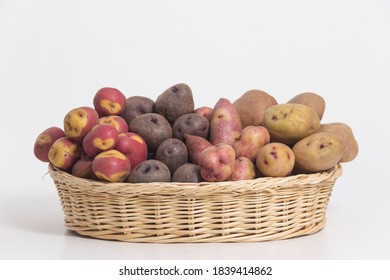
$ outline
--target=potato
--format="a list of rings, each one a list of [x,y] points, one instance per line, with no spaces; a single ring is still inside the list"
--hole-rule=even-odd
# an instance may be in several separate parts
[[[293,152],[290,147],[282,143],[278,143],[270,143],[264,146],[259,152],[256,159],[256,164],[262,176],[269,177],[282,177],[290,175],[294,167],[295,157]]]
[[[233,147],[237,158],[241,157],[245,157],[250,159],[251,161],[255,162],[258,153],[262,147],[270,142],[270,135],[267,129],[262,126],[246,126],[241,132],[239,140],[233,143]]]
[[[63,137],[56,140],[51,147],[49,151],[48,156],[50,163],[56,167],[66,171],[71,169],[74,163],[80,158],[81,154],[81,149],[78,143],[74,140],[67,137]]]
[[[99,117],[97,112],[95,109],[88,107],[80,107],[72,110],[68,112],[64,118],[64,131],[67,137],[79,142],[82,142],[83,138],[87,135],[98,122]]]
[[[325,101],[323,97],[315,93],[309,92],[305,92],[300,94],[299,94],[294,97],[287,102],[288,103],[302,104],[311,107],[318,115],[321,121],[325,110],[326,105]]]
[[[195,113],[190,113],[181,116],[177,118],[173,125],[172,124],[173,137],[178,139],[184,142],[185,135],[188,134],[202,137],[207,139],[209,136],[209,122],[206,118]]]
[[[194,102],[192,92],[190,88],[187,84],[181,83],[173,86],[169,88],[157,97],[155,104],[155,108],[156,112],[164,116],[168,121],[172,123],[179,117],[185,114],[194,112]]]
[[[94,159],[86,157],[88,158],[82,158],[75,162],[75,163],[72,168],[72,175],[73,175],[80,178],[91,179],[98,179],[94,173],[92,169],[92,162],[93,160]]]
[[[125,119],[128,125],[138,116],[143,114],[150,113],[154,113],[155,111],[155,102],[151,99],[146,97],[140,96],[133,96],[126,99],[126,104],[124,110],[120,115],[123,119]]]
[[[343,144],[345,149],[342,157],[340,162],[349,162],[353,160],[357,157],[359,150],[359,146],[355,138],[352,130],[347,124],[339,122],[334,123],[330,123],[321,125],[319,132],[327,132],[335,134]]]
[[[196,113],[204,117],[210,122],[213,114],[213,108],[207,106],[203,106],[201,107],[200,107],[196,109],[195,108],[195,113]]]
[[[121,117],[116,115],[113,115],[109,116],[101,117],[98,122],[100,123],[98,124],[106,124],[115,127],[119,134],[128,132],[129,129],[128,126],[127,122]]]
[[[177,168],[172,177],[172,182],[190,182],[197,183],[203,181],[203,180],[200,174],[200,167],[196,164],[190,163],[186,163]]]
[[[49,162],[48,154],[50,149],[54,142],[58,139],[66,136],[64,132],[61,128],[57,127],[50,127],[39,134],[34,144],[34,154],[36,158],[43,162]]]
[[[84,152],[90,157],[94,157],[101,152],[109,150],[114,148],[117,142],[118,136],[118,132],[114,126],[106,124],[98,124],[87,134],[83,140],[82,145]]]
[[[271,136],[271,142],[280,142],[288,145],[292,145],[304,138],[316,132],[320,129],[320,120],[316,112],[311,108],[305,105],[299,104],[278,104],[270,107],[265,111],[264,118],[264,126],[269,132]]]
[[[155,159],[160,161],[166,164],[169,169],[172,175],[178,167],[188,162],[188,153],[186,145],[179,139],[172,138],[164,141],[158,148],[155,155]]]
[[[221,143],[225,143],[231,145],[239,139],[242,128],[240,118],[235,108],[229,100],[225,98],[220,98],[216,104],[213,111],[213,115],[210,124],[210,142],[214,145]]]
[[[133,167],[146,160],[148,155],[148,150],[147,145],[144,139],[139,135],[135,133],[127,132],[128,133],[123,133],[118,136],[118,140],[115,149],[119,151],[125,155],[130,160],[132,168]]]
[[[96,156],[93,160],[92,165],[92,169],[95,175],[99,178],[106,181],[111,182],[124,182],[130,173],[131,169],[131,164],[129,159],[123,154],[116,150],[109,150],[101,153]]]
[[[202,137],[198,136],[190,135],[186,135],[185,143],[188,151],[189,161],[193,163],[198,164],[198,158],[200,153],[206,148],[212,146],[212,145],[209,141]]]
[[[249,158],[243,157],[238,157],[235,162],[235,164],[230,180],[234,181],[243,180],[250,180],[255,179],[256,175],[256,171],[255,167],[253,163]]]
[[[317,172],[327,170],[335,166],[341,159],[343,155],[344,151],[344,146],[337,136],[332,133],[322,132],[318,132],[301,140],[294,145],[292,149],[294,153],[296,161],[296,166],[299,171],[308,172]]]
[[[200,154],[198,160],[198,164],[201,169],[201,175],[204,180],[209,182],[220,181],[224,181],[230,178],[231,174],[232,175],[235,163],[235,154],[233,148],[229,144],[221,143],[214,146],[209,147],[203,150]]]
[[[168,167],[163,163],[157,160],[150,159],[142,162],[133,169],[128,177],[127,182],[132,183],[138,183],[159,182],[171,182],[171,175]]]
[[[129,128],[130,132],[138,134],[146,141],[148,148],[149,152],[155,152],[162,142],[163,142],[167,139],[172,138],[172,130],[171,126],[167,120],[161,115],[156,113],[146,113],[148,114],[143,114],[135,118],[131,123]]]
[[[99,90],[95,95],[93,100],[94,108],[98,113],[100,117],[104,116],[113,115],[117,115],[121,114],[124,110],[126,105],[126,98],[124,94],[115,88],[108,87],[104,87]]]
[[[246,92],[239,98],[233,103],[233,104],[237,111],[241,120],[242,126],[244,128],[247,126],[259,126],[263,124],[263,119],[265,110],[269,107],[278,104],[274,97],[263,91],[254,89]]]

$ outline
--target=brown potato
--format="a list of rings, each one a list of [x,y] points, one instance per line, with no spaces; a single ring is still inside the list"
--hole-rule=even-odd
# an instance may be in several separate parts
[[[322,132],[317,132],[301,140],[294,145],[292,149],[294,153],[295,157],[296,168],[300,171],[307,172],[315,172],[324,171],[329,169],[335,166],[341,159],[343,155],[344,151],[344,146],[337,136],[332,133]]]
[[[280,142],[288,145],[292,145],[304,138],[316,132],[320,129],[320,120],[316,112],[311,108],[302,104],[279,104],[270,107],[265,111],[264,120],[264,127],[267,128],[271,136],[271,142]]]
[[[259,152],[256,159],[256,164],[262,176],[275,177],[282,177],[290,175],[294,167],[295,157],[293,152],[290,147],[282,143],[269,143],[262,148]]]
[[[133,96],[126,99],[126,104],[124,110],[121,114],[120,116],[124,119],[125,119],[128,125],[137,117],[140,115],[150,113],[154,113],[155,111],[155,102],[151,99],[146,97],[140,96]]]
[[[320,132],[327,132],[335,134],[343,144],[345,148],[345,150],[340,162],[349,162],[353,160],[357,157],[359,150],[359,146],[355,138],[352,130],[347,124],[339,122],[335,123],[322,124],[320,130]]]
[[[326,105],[325,101],[323,97],[315,93],[309,92],[305,92],[300,94],[299,94],[294,97],[288,101],[288,103],[292,103],[301,104],[311,107],[318,115],[321,121],[325,110]]]
[[[239,98],[233,103],[233,104],[237,111],[241,120],[242,126],[243,128],[247,126],[259,126],[263,124],[264,113],[267,108],[273,105],[278,104],[274,97],[263,91],[254,89],[246,92]]]

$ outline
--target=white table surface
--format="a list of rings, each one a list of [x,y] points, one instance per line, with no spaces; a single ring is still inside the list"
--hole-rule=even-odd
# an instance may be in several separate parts
[[[390,25],[390,6],[388,1],[296,1],[294,5],[288,1],[190,1],[185,4],[177,1],[66,1],[0,1],[0,123],[2,130],[0,141],[0,259],[390,259],[389,201],[390,197],[389,170],[389,141],[390,43],[388,29]],[[66,230],[62,211],[54,185],[49,175],[44,176],[48,167],[34,158],[32,150],[36,136],[47,127],[54,125],[61,126],[63,117],[72,108],[91,104],[94,93],[102,86],[115,86],[128,95],[143,95],[154,98],[172,84],[186,81],[192,88],[197,106],[212,106],[222,96],[233,101],[249,88],[265,89],[281,103],[304,91],[314,91],[325,97],[327,104],[324,122],[343,121],[353,128],[360,145],[360,153],[355,161],[344,165],[344,174],[336,183],[327,212],[327,223],[323,230],[313,235],[286,240],[258,243],[214,244],[141,244],[106,241],[83,237]]]

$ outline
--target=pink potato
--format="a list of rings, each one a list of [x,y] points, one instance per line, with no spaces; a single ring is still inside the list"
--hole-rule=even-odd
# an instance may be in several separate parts
[[[121,114],[124,110],[126,105],[126,99],[125,95],[116,88],[108,87],[101,88],[95,95],[93,102],[95,108],[99,115],[100,116],[117,115]]]
[[[82,144],[84,152],[90,157],[94,157],[101,152],[109,150],[115,147],[118,137],[118,133],[115,127],[111,125],[103,124],[98,124],[86,135],[84,139]]]
[[[234,149],[237,158],[244,157],[249,158],[253,162],[255,162],[258,153],[262,147],[270,142],[270,135],[268,131],[265,127],[261,126],[246,126],[241,132],[240,139],[232,145]]]
[[[213,113],[213,109],[207,106],[202,106],[204,107],[200,107],[196,109],[195,108],[195,113],[196,113],[202,116],[208,120],[210,123]]]
[[[35,155],[37,159],[41,160],[43,162],[49,162],[48,154],[51,147],[54,142],[58,139],[66,136],[64,132],[61,128],[57,127],[50,127],[39,134],[39,135],[36,139],[34,146],[34,155]]]
[[[213,182],[224,181],[230,178],[233,172],[235,163],[235,154],[233,149],[229,144],[221,143],[214,146],[211,146],[203,150],[200,154],[198,160],[198,164],[201,169],[201,175],[204,180],[209,182]]]
[[[256,170],[255,166],[252,161],[248,158],[244,157],[238,157],[235,162],[235,164],[233,172],[230,178],[230,180],[234,181],[243,180],[250,180],[255,179],[256,175]]]
[[[188,151],[188,155],[190,162],[197,164],[198,164],[198,158],[200,153],[206,148],[212,146],[212,145],[209,141],[204,138],[200,136],[191,135],[187,134],[186,136],[185,143],[187,147]]]
[[[131,169],[131,164],[129,159],[123,154],[116,150],[109,150],[101,153],[96,156],[93,160],[92,165],[92,169],[95,175],[100,179],[110,182],[121,182],[125,181],[130,173]]]
[[[118,140],[115,149],[124,154],[130,161],[132,168],[136,166],[147,159],[148,154],[148,150],[147,145],[144,139],[140,135],[130,132],[126,132],[128,133],[123,133],[118,136]]]
[[[54,165],[54,166],[63,170],[69,170],[73,165],[81,156],[81,149],[78,143],[72,139],[67,137],[63,137],[56,140],[50,148],[48,156],[50,163]]]
[[[125,133],[129,131],[129,128],[127,123],[126,120],[119,116],[115,115],[113,115],[109,116],[101,117],[99,120],[100,125],[101,124],[105,124],[114,126],[118,132],[118,134]]]
[[[91,179],[96,179],[96,177],[93,172],[92,169],[92,163],[93,159],[91,158],[85,157],[87,158],[82,158],[75,162],[72,168],[72,175],[73,175],[80,178]]]
[[[235,108],[229,100],[225,98],[221,98],[216,104],[213,111],[213,115],[211,119],[210,126],[210,142],[214,145],[221,143],[225,143],[231,145],[239,139],[242,128],[240,118]]]
[[[82,142],[83,138],[87,135],[98,122],[99,117],[97,112],[93,108],[87,107],[80,107],[72,110],[67,113],[64,119],[64,129],[66,136],[78,142]]]

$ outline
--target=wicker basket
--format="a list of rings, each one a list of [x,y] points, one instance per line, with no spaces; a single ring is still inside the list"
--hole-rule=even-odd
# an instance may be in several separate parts
[[[78,178],[49,165],[49,172],[55,183],[65,216],[66,226],[77,233],[97,238],[133,242],[167,243],[208,242],[256,242],[283,239],[315,233],[324,227],[325,221],[325,213],[335,180],[342,174],[341,164],[326,172],[298,175],[281,178],[261,178],[245,181],[209,183],[203,182],[198,184],[184,183],[147,183],[141,184],[119,183],[106,183]]]

